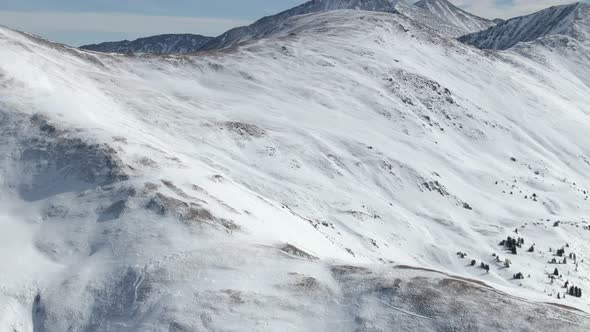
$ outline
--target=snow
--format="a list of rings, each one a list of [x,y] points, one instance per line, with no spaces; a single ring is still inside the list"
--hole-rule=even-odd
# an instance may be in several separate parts
[[[587,133],[589,95],[586,73],[590,59],[579,56],[587,45],[578,39],[575,50],[547,40],[506,51],[483,51],[440,35],[401,14],[353,10],[337,10],[285,18],[267,37],[231,48],[194,55],[132,56],[101,54],[72,49],[4,28],[0,31],[0,171],[2,264],[0,268],[0,329],[25,331],[100,330],[344,330],[468,330],[566,328],[585,331],[590,326],[588,297],[556,299],[564,280],[589,290],[587,254],[590,241],[587,173],[590,163]],[[564,278],[551,284],[547,276],[557,266],[548,263],[557,247],[578,254],[578,268],[573,262],[557,265]],[[515,256],[497,245],[508,236],[524,236],[526,243]],[[493,252],[512,261],[510,269],[494,261]],[[469,265],[471,259],[490,264],[490,272]],[[283,250],[288,243],[303,252],[297,255]],[[514,281],[517,271],[531,277]],[[535,242],[535,253],[525,252]],[[407,269],[401,265],[435,270]]]
[[[271,16],[264,17],[249,26],[235,28],[228,31],[217,37],[203,46],[200,50],[214,50],[225,49],[238,44],[252,40],[263,38],[269,34],[269,30],[273,30],[282,25],[285,21],[294,16],[326,11],[347,9],[354,10],[363,10],[381,12],[396,12],[395,6],[399,0],[311,0],[293,8]]]
[[[140,53],[163,54],[182,54],[228,48],[237,44],[272,36],[282,29],[291,17],[319,12],[343,9],[362,10],[382,12],[400,13],[430,28],[432,32],[447,37],[458,37],[486,29],[494,25],[494,22],[476,16],[464,11],[445,0],[424,0],[414,4],[409,4],[404,1],[390,0],[313,0],[296,7],[277,14],[263,18],[248,26],[235,28],[230,30],[215,38],[186,34],[172,34],[153,36],[130,41],[107,42],[82,46],[81,49],[110,53]]]
[[[462,10],[446,0],[421,0],[415,4],[416,7],[421,8],[435,17],[441,20],[457,27],[463,32],[463,35],[476,32],[487,29],[495,25],[495,23],[486,19],[474,15]],[[454,36],[459,38],[459,35]]]
[[[518,17],[505,21],[490,29],[464,36],[459,40],[483,49],[508,49],[521,42],[530,42],[545,36],[558,35],[565,35],[580,40],[588,40],[590,37],[590,5],[583,3],[574,3],[574,4],[551,7],[529,15]]]

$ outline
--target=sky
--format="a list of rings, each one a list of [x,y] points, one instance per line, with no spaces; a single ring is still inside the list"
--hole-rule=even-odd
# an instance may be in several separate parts
[[[106,41],[127,39],[131,40],[144,36],[166,33],[193,33],[211,36],[216,36],[233,27],[250,24],[258,18],[276,13],[303,3],[306,0],[0,0],[0,25],[36,34],[50,40],[75,46]],[[554,5],[575,2],[571,0],[449,0],[462,8],[485,18],[507,18],[527,14]]]

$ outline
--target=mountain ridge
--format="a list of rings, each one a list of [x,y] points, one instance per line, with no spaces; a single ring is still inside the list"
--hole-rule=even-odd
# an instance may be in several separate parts
[[[512,47],[521,42],[529,42],[550,35],[566,35],[581,41],[589,40],[590,36],[590,5],[585,3],[578,2],[570,5],[553,6],[529,15],[513,18],[505,21],[489,29],[464,36],[459,39],[461,41],[479,48],[504,50]]]
[[[409,4],[404,1],[394,0],[312,0],[298,6],[270,16],[264,17],[247,26],[233,28],[216,37],[204,37],[199,35],[181,34],[174,34],[160,35],[141,38],[131,41],[126,40],[87,45],[79,47],[83,49],[104,52],[127,53],[179,54],[228,48],[238,43],[261,38],[277,32],[283,23],[292,16],[309,14],[317,12],[346,9],[398,13],[419,21],[438,33],[448,37],[459,37],[495,25],[492,21],[481,18],[464,11],[445,0],[422,0],[415,4]]]
[[[231,29],[217,37],[203,46],[200,50],[207,51],[228,48],[240,42],[246,41],[256,37],[279,25],[287,19],[293,16],[338,9],[347,9],[392,12],[395,12],[395,4],[400,0],[312,0],[295,7],[273,15],[264,17],[250,25]]]
[[[425,10],[443,21],[447,22],[456,26],[466,33],[465,34],[484,30],[495,25],[493,21],[483,18],[467,12],[459,8],[446,0],[421,0],[414,5]]]
[[[80,46],[79,48],[94,51],[120,53],[142,53],[165,54],[179,53],[179,54],[195,52],[205,44],[214,38],[195,34],[163,34],[140,38],[130,41],[128,40],[105,42]]]

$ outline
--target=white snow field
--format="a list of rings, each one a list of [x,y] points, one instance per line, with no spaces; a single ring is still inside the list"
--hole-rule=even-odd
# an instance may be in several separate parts
[[[589,230],[590,148],[587,142],[590,119],[590,63],[585,42],[566,37],[520,45],[507,51],[484,51],[443,36],[400,14],[338,10],[292,17],[266,38],[221,51],[171,56],[137,56],[109,55],[77,50],[1,27],[0,33],[0,331],[406,331],[587,331],[590,327]],[[525,239],[516,256],[498,244],[508,236]],[[566,295],[565,282],[583,289],[582,297]],[[520,271],[525,279],[512,278]]]

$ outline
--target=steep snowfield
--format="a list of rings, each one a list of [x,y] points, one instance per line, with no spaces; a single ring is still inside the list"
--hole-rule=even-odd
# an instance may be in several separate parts
[[[79,48],[83,49],[103,52],[122,53],[140,53],[169,54],[178,53],[182,54],[194,52],[213,39],[213,37],[207,37],[199,35],[189,34],[166,34],[141,38],[131,41],[126,40],[114,42],[106,42],[98,44],[84,45]]]
[[[515,18],[505,21],[490,29],[461,37],[461,41],[483,49],[507,49],[521,42],[527,42],[535,40],[545,36],[554,35],[565,35],[576,39],[585,41],[590,40],[590,5],[585,3],[575,3],[575,4],[551,7],[529,15]]]
[[[503,52],[484,52],[452,39],[445,39],[400,14],[339,10],[289,18],[271,37],[227,50],[192,56],[121,56],[94,54],[54,44],[7,29],[0,30],[0,259],[0,331],[52,331],[339,330],[495,331],[500,330],[589,330],[588,316],[590,231],[587,224],[590,156],[587,140],[590,98],[586,58],[570,58],[578,49],[559,48],[560,41]],[[525,244],[514,256],[497,243],[508,236],[525,238]],[[565,280],[584,289],[584,297],[563,296]],[[562,246],[569,261],[565,264],[548,264]],[[479,267],[480,262],[491,265],[489,273]],[[520,271],[526,276],[523,280],[512,279]],[[548,277],[558,267],[561,277]]]
[[[464,35],[468,32],[452,23],[447,20],[441,19],[435,16],[431,13],[421,8],[403,1],[399,1],[395,6],[396,12],[405,16],[415,21],[432,30],[436,34],[447,37],[459,37]]]
[[[474,15],[462,10],[446,0],[421,0],[415,4],[416,7],[424,9],[424,10],[440,20],[449,24],[453,25],[462,30],[463,35],[480,31],[491,27],[495,25],[495,23],[489,20]]]

